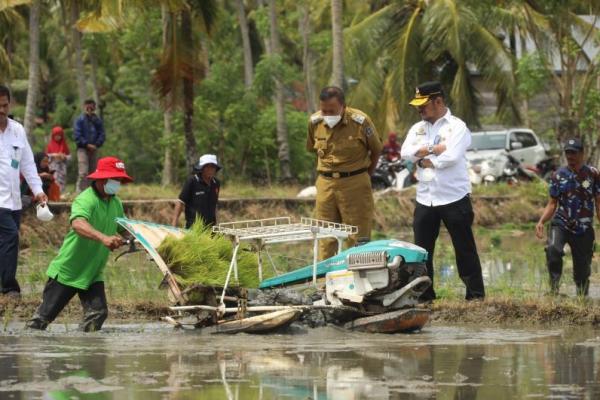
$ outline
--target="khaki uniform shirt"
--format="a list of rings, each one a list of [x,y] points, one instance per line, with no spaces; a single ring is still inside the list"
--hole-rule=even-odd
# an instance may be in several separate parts
[[[320,111],[311,116],[308,127],[307,144],[307,149],[316,153],[318,158],[317,170],[325,172],[351,172],[369,167],[371,163],[370,154],[374,153],[379,154],[382,149],[382,144],[372,122],[368,116],[359,110],[346,107],[341,120],[331,129],[325,123]]]

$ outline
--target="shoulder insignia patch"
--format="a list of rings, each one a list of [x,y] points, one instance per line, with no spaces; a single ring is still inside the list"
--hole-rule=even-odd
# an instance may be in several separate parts
[[[312,114],[310,118],[310,120],[312,124],[316,124],[322,121],[323,119],[323,118],[320,112],[315,112],[317,113]]]
[[[366,126],[365,130],[364,131],[366,136],[369,137],[373,135],[373,128],[370,126]]]
[[[359,124],[363,124],[365,120],[365,116],[353,113],[351,117],[352,119],[353,120]]]

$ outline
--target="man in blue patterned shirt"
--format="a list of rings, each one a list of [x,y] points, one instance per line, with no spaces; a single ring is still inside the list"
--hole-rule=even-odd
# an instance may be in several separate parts
[[[563,263],[564,248],[565,244],[569,244],[572,254],[573,262],[573,275],[578,295],[587,296],[589,287],[589,279],[595,238],[593,226],[594,210],[600,222],[600,174],[597,169],[585,164],[583,143],[578,139],[569,139],[564,147],[567,164],[555,172],[551,180],[549,189],[550,199],[536,227],[536,236],[542,240],[544,232],[544,224],[551,219],[551,224],[546,248],[547,264],[550,277],[551,294],[558,294]]]

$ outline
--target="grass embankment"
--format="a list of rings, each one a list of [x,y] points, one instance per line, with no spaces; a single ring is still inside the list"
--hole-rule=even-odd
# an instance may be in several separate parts
[[[596,301],[576,298],[544,296],[524,298],[497,294],[489,296],[485,301],[468,302],[457,299],[441,299],[432,304],[432,322],[446,324],[459,323],[497,325],[516,324],[550,324],[555,326],[574,325],[600,325],[600,304]]]
[[[258,186],[252,185],[246,182],[228,181],[222,184],[219,197],[227,199],[248,198],[294,198],[303,187],[299,185],[284,185]],[[124,200],[143,200],[166,199],[176,199],[181,191],[181,185],[162,186],[157,184],[140,184],[134,183],[123,186],[119,193],[119,197]],[[64,196],[64,201],[72,201],[76,195],[73,193]]]

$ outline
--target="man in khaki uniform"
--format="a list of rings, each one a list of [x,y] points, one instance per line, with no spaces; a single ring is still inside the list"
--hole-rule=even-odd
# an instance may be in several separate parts
[[[347,107],[342,89],[335,87],[325,87],[320,94],[320,110],[311,116],[308,127],[307,149],[317,154],[317,179],[316,218],[358,226],[358,234],[348,239],[350,246],[354,245],[358,238],[370,238],[374,208],[374,202],[371,187],[370,176],[374,170],[382,149],[381,141],[369,117],[359,110]],[[337,244],[336,240],[321,240],[320,245],[320,259],[325,259],[336,254]]]

